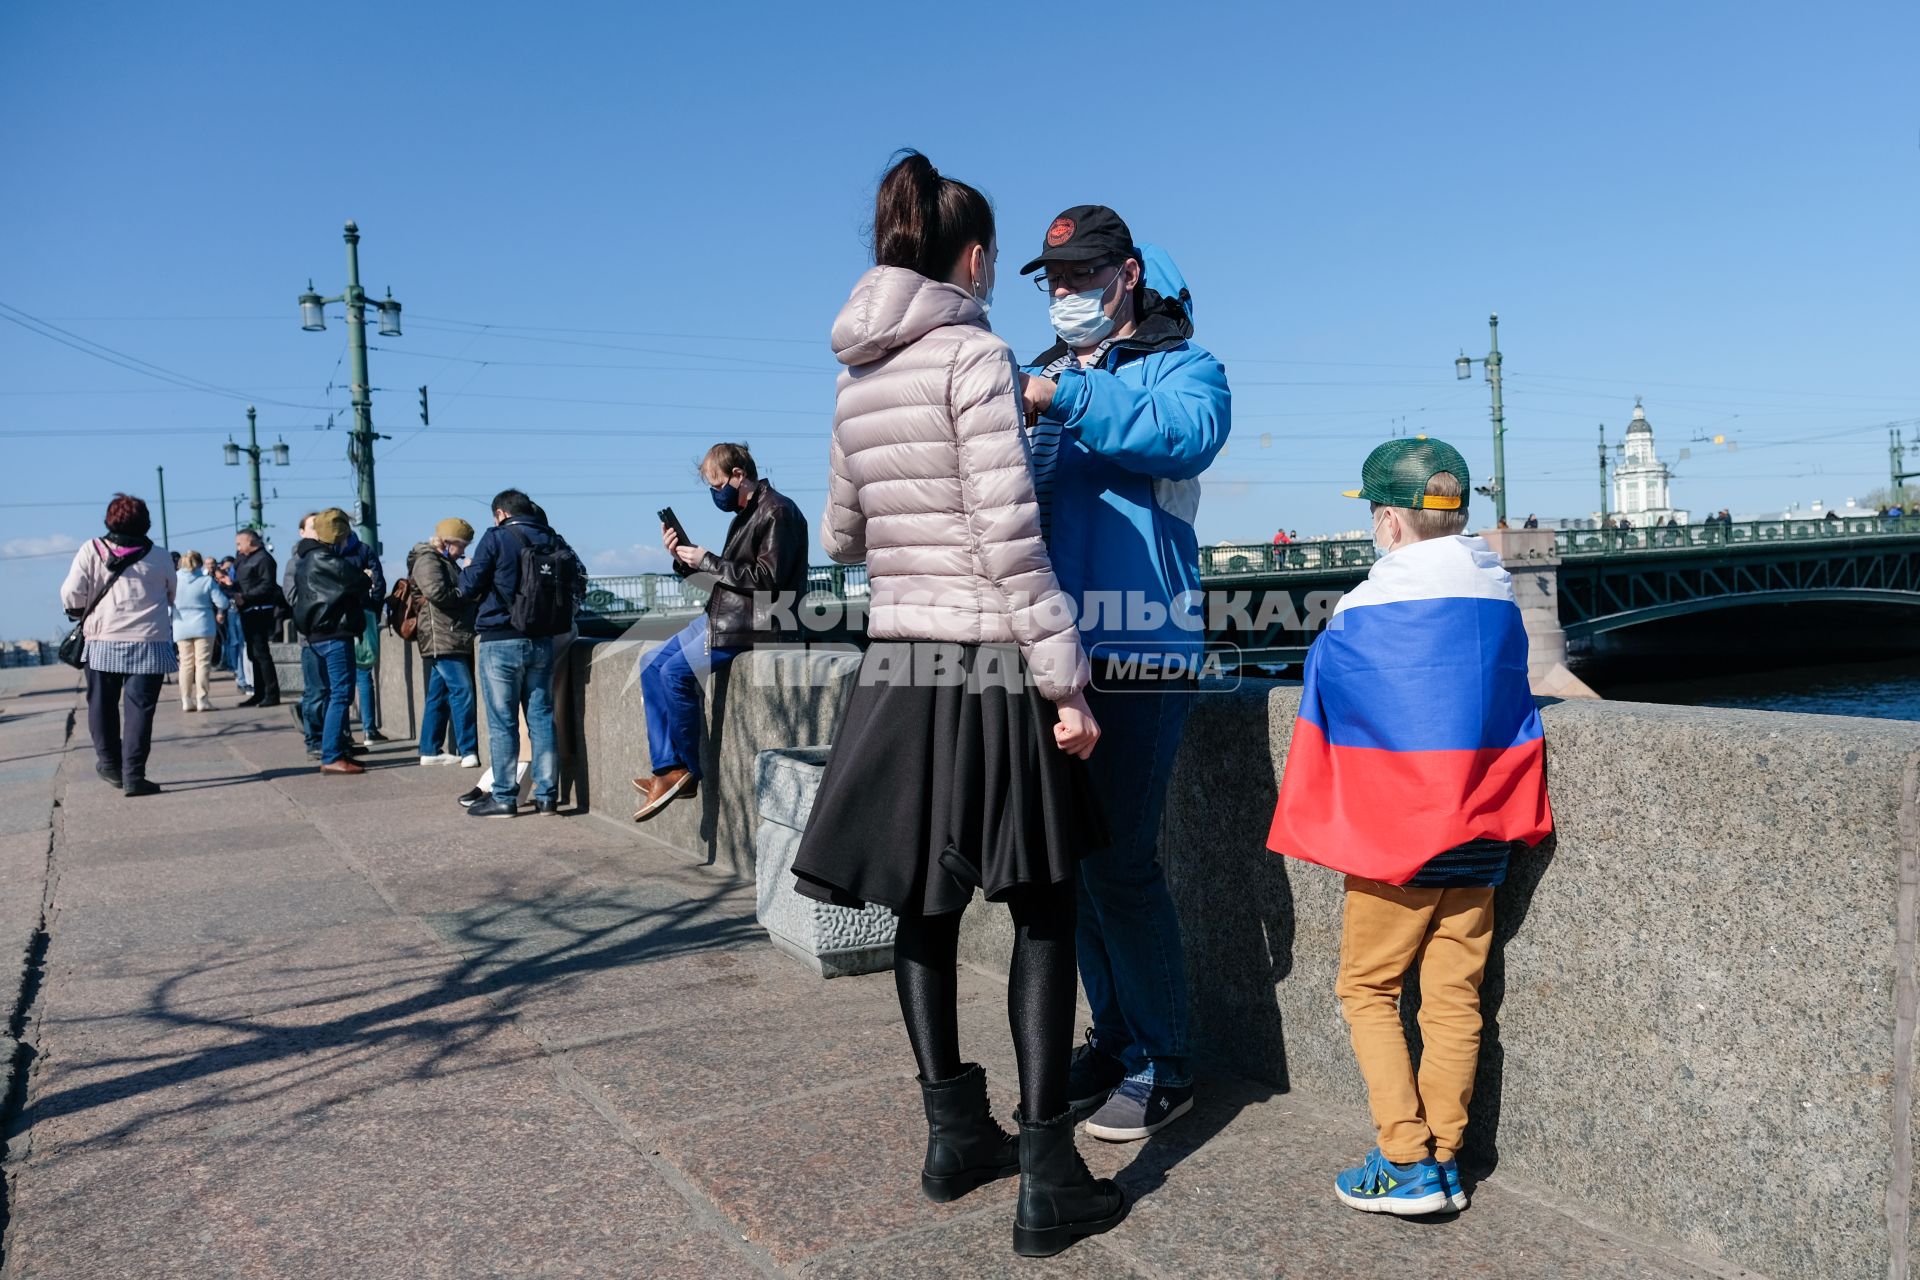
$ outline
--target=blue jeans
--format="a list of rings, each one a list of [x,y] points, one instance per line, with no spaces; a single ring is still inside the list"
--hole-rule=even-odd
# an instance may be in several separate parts
[[[1086,690],[1089,707],[1101,729],[1101,741],[1088,766],[1114,842],[1084,859],[1079,866],[1077,949],[1081,977],[1094,1020],[1093,1035],[1098,1049],[1121,1060],[1129,1077],[1178,1087],[1191,1083],[1188,992],[1178,919],[1157,853],[1158,834],[1173,762],[1194,697],[1188,684]]]
[[[378,701],[374,692],[374,673],[372,669],[356,667],[356,684],[359,712],[363,730],[369,733],[380,728]]]
[[[426,658],[426,690],[420,742],[420,755],[438,755],[450,722],[457,753],[463,756],[477,753],[478,747],[473,675],[467,659],[459,654]]]
[[[702,614],[645,659],[639,671],[648,730],[651,766],[655,775],[676,768],[685,768],[694,780],[700,777],[703,686],[712,672],[724,669],[741,650],[736,648],[713,648],[708,645],[707,618]]]
[[[517,803],[518,713],[524,709],[532,745],[532,770],[535,800],[558,801],[557,762],[551,694],[552,638],[515,637],[480,641],[477,647],[480,684],[489,719],[489,750],[495,798],[503,804]]]
[[[353,693],[354,666],[352,641],[348,640],[319,640],[306,647],[313,654],[320,672],[324,696],[324,715],[321,726],[320,743],[323,764],[336,762],[344,756],[349,709]]]
[[[327,690],[326,679],[322,663],[311,645],[303,642],[301,646],[301,663],[303,691],[300,703],[300,715],[307,749],[311,752],[320,749]]]
[[[236,675],[236,685],[243,690],[251,687],[243,677],[247,674],[243,669],[246,655],[245,642],[239,607],[228,610],[225,640],[228,666]]]

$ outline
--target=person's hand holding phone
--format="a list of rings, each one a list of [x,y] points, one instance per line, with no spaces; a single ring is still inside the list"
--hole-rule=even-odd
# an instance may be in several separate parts
[[[670,556],[690,568],[696,568],[705,556],[705,550],[699,546],[682,542],[677,531],[671,527],[663,524],[663,544]]]

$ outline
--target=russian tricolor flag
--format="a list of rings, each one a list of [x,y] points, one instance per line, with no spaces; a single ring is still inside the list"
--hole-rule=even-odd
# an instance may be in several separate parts
[[[1366,581],[1345,596],[1307,656],[1303,695],[1267,844],[1272,850],[1366,878],[1401,885],[1436,855],[1478,837],[1536,844],[1553,829],[1545,782],[1543,730],[1528,684],[1528,644],[1509,575],[1483,538],[1463,535],[1413,543],[1377,560]]]

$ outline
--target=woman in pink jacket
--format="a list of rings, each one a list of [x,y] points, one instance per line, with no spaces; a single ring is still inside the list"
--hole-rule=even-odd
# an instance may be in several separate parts
[[[84,629],[89,726],[99,775],[131,797],[150,795],[160,790],[145,777],[154,714],[166,674],[178,669],[171,621],[178,577],[169,552],[150,540],[149,507],[139,498],[117,493],[106,510],[106,534],[79,547],[61,590],[62,602],[71,618],[87,614]]]
[[[876,264],[859,281],[832,329],[839,379],[823,540],[834,561],[869,564],[868,645],[794,868],[800,892],[829,903],[883,903],[896,912],[895,981],[918,1071],[930,1132],[922,1188],[940,1202],[1017,1171],[1022,1175],[1013,1239],[1019,1254],[1046,1256],[1119,1223],[1126,1202],[1111,1180],[1093,1180],[1075,1149],[1067,1091],[1075,992],[1075,866],[1107,838],[1083,765],[1100,733],[1081,693],[1090,673],[1069,603],[1058,588],[1041,533],[1011,351],[987,326],[997,250],[992,209],[977,189],[940,175],[922,155],[907,151],[880,182],[874,227]],[[961,913],[976,890],[1012,909],[1016,938],[1007,996],[1021,1083],[1018,1143],[990,1116],[983,1068],[961,1060],[957,1027],[957,940]]]

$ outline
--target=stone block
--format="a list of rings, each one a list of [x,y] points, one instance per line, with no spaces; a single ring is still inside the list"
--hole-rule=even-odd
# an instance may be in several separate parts
[[[829,743],[860,663],[859,653],[838,647],[792,650],[767,648],[742,655],[707,688],[700,791],[695,798],[675,802],[644,824],[632,824],[633,779],[650,774],[644,701],[637,677],[638,665],[658,642],[582,640],[574,646],[570,700],[581,758],[578,773],[579,796],[589,811],[617,823],[637,837],[663,844],[696,862],[719,866],[746,878],[755,875],[755,833],[760,821],[756,799],[758,754],[766,749]]]
[[[795,892],[790,874],[825,766],[828,750],[824,747],[764,750],[758,757],[760,822],[755,839],[756,857],[757,918],[777,947],[827,978],[880,971],[891,966],[896,921],[891,911],[875,904],[858,910],[821,903]]]

